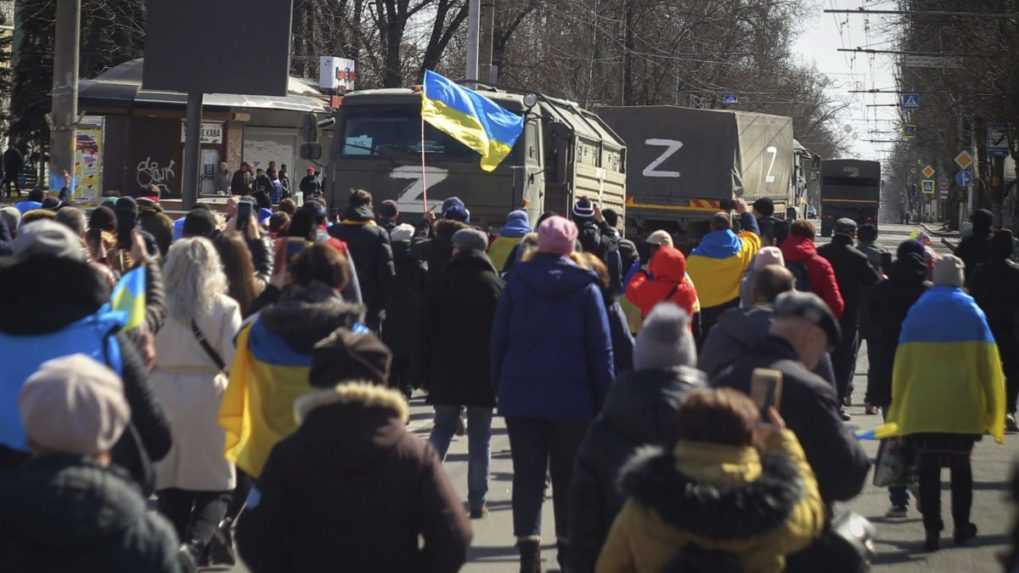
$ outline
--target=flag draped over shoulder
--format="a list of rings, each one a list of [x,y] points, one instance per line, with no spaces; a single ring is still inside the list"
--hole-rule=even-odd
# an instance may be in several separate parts
[[[730,230],[721,230],[709,233],[687,258],[687,272],[695,284],[700,306],[710,308],[728,303],[739,298],[741,280],[761,246],[760,238],[753,232],[747,231],[737,234]]]
[[[425,71],[421,113],[423,120],[481,155],[481,169],[487,172],[494,171],[509,154],[524,128],[524,118],[507,110],[476,92],[461,86],[432,71]]]
[[[980,435],[990,433],[999,444],[1003,441],[1005,408],[1004,379],[998,349],[984,315],[972,298],[960,289],[946,286],[937,286],[928,290],[911,308],[903,324],[893,370],[892,404],[886,424],[877,429],[882,436],[924,433],[942,433]]]
[[[145,295],[146,289],[146,267],[139,266],[123,275],[113,290],[110,302],[111,311],[125,313],[126,319],[125,330],[132,330],[142,325],[145,319],[146,299]]]

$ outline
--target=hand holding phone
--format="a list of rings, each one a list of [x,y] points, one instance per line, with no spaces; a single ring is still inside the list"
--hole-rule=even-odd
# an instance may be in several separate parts
[[[768,416],[771,409],[779,410],[780,406],[783,379],[780,371],[769,369],[758,368],[753,371],[751,382],[751,398],[760,409],[762,417]]]

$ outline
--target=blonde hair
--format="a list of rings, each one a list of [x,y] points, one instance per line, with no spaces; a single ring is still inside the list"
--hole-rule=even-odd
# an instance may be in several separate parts
[[[520,262],[528,262],[534,257],[537,252],[538,242],[538,234],[535,232],[529,232],[521,240],[520,244],[522,251],[519,258]]]
[[[182,322],[188,323],[197,317],[210,312],[216,299],[227,291],[227,282],[218,253],[212,243],[203,237],[181,239],[174,243],[168,252],[166,265],[163,270],[168,315]]]
[[[610,279],[607,267],[596,255],[586,252],[574,252],[568,257],[572,260],[580,267],[594,272],[598,277],[603,288],[609,288]]]

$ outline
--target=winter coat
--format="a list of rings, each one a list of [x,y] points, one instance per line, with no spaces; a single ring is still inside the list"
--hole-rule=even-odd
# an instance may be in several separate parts
[[[674,448],[648,448],[629,463],[621,475],[621,487],[629,498],[612,528],[596,569],[600,573],[632,572],[655,573],[672,569],[686,571],[719,571],[732,560],[739,564],[734,569],[747,573],[780,573],[785,570],[785,556],[807,547],[823,530],[827,520],[826,509],[821,501],[816,480],[795,435],[788,429],[773,437],[763,453],[754,448],[679,441]]]
[[[238,170],[233,175],[230,187],[230,193],[233,195],[247,195],[251,194],[252,190],[253,175],[249,172]]]
[[[507,416],[525,416],[554,419],[589,419],[597,413],[613,380],[613,356],[610,331],[603,298],[595,273],[578,267],[564,257],[539,253],[530,261],[516,266],[499,301],[491,342],[492,362],[492,379],[496,383],[500,414]]]
[[[780,371],[784,377],[780,413],[789,429],[795,433],[817,478],[822,496],[826,503],[850,500],[861,492],[870,466],[869,458],[847,426],[841,421],[838,398],[832,385],[806,369],[799,361],[796,351],[786,340],[770,334],[752,350],[712,380],[712,386],[733,388],[750,395],[752,371],[757,368],[770,368]]]
[[[160,255],[165,258],[173,239],[173,222],[164,212],[161,206],[153,200],[145,198],[141,198],[137,200],[139,208],[138,224],[142,229],[152,235],[156,242]]]
[[[973,234],[962,239],[954,254],[964,261],[965,267],[966,284],[968,287],[974,271],[982,264],[990,260],[992,248],[991,245],[993,234],[990,229],[984,230],[980,230],[974,229]]]
[[[677,440],[675,418],[686,394],[691,390],[705,386],[705,374],[694,368],[681,366],[670,370],[643,370],[624,375],[611,387],[602,411],[593,422],[579,449],[569,493],[569,533],[572,570],[581,573],[592,572],[609,530],[625,499],[617,486],[618,472],[639,448],[649,445],[670,446]]]
[[[430,404],[495,407],[495,392],[491,382],[490,339],[497,305],[504,285],[487,256],[479,251],[455,254],[440,279],[430,286],[424,319],[424,335],[422,339],[422,368],[423,380],[429,392],[428,400]]]
[[[697,299],[697,294],[692,284],[686,280],[686,259],[680,250],[669,247],[660,247],[651,260],[647,271],[637,271],[626,287],[626,298],[640,309],[642,318],[647,316],[657,304],[668,301],[674,303],[685,311],[692,317],[694,313],[694,304]]]
[[[299,188],[306,199],[318,195],[322,194],[322,186],[321,184],[315,175],[307,175],[299,182]]]
[[[843,299],[843,309],[841,316],[842,331],[850,332],[858,327],[862,299],[864,295],[864,289],[878,284],[881,280],[881,273],[870,264],[868,257],[853,246],[852,239],[844,235],[834,235],[830,243],[817,249],[817,253],[829,261],[835,273],[838,289]]]
[[[802,236],[790,235],[781,246],[783,257],[787,266],[791,263],[802,264],[806,270],[811,290],[822,299],[837,318],[841,318],[844,313],[845,305],[833,267],[829,260],[819,255],[814,240]]]
[[[18,176],[24,167],[24,158],[20,151],[10,146],[3,154],[3,170],[6,177],[12,180]]]
[[[692,280],[698,289],[698,296],[703,309],[725,306],[738,300],[741,280],[761,247],[760,237],[751,230],[746,230],[736,234],[731,229],[709,232],[687,258],[688,271]],[[741,219],[749,224],[748,228],[756,230],[756,222],[748,213]]]
[[[420,361],[420,341],[422,329],[421,317],[424,307],[427,266],[412,255],[410,241],[397,241],[392,243],[395,271],[390,300],[382,330],[383,340],[393,353],[394,360],[409,360],[412,365]]]
[[[1007,375],[1017,376],[1015,369],[1019,362],[1019,264],[1007,259],[997,259],[985,263],[974,272],[971,279],[971,291],[977,303],[984,312],[997,344]]]
[[[762,246],[779,246],[787,238],[789,230],[789,223],[785,220],[769,215],[756,220],[762,240]]]
[[[868,380],[867,399],[873,405],[885,407],[891,404],[892,372],[901,329],[909,310],[931,285],[927,280],[927,265],[921,256],[913,254],[897,259],[893,265],[890,277],[875,287],[871,297],[870,313],[875,335],[867,344],[876,344],[877,360],[869,366],[874,373]]]
[[[101,467],[89,459],[65,454],[55,454],[31,459],[16,471],[0,477],[0,503],[5,518],[0,521],[0,570],[9,573],[76,571],[129,571],[161,573],[177,573],[180,569],[177,555],[179,544],[172,526],[159,514],[148,510],[144,499],[125,474],[116,467]]]
[[[926,291],[909,311],[903,324],[893,370],[892,399],[885,426],[876,430],[882,435],[897,435],[906,436],[929,433],[975,435],[991,434],[998,443],[1003,443],[1005,409],[1004,378],[998,349],[984,315],[973,299],[960,288],[945,286],[934,286]]]
[[[324,571],[338,568],[351,571],[403,571],[453,573],[463,565],[472,533],[459,496],[446,476],[433,447],[407,430],[408,407],[397,391],[359,384],[342,384],[333,389],[316,391],[299,399],[296,408],[303,421],[297,431],[274,448],[250,501],[238,524],[236,537],[240,555],[253,573],[281,573],[295,571]],[[419,536],[425,541],[419,549]]]
[[[198,342],[190,323],[185,324],[171,317],[156,338],[157,361],[151,375],[153,391],[167,412],[175,442],[167,456],[156,465],[157,489],[175,488],[196,491],[227,491],[235,486],[234,467],[225,459],[225,432],[218,424],[218,411],[229,380]],[[210,312],[197,317],[195,323],[206,340],[227,366],[233,362],[234,348],[233,339],[242,324],[238,304],[226,295],[220,295],[214,302]]]
[[[772,305],[758,305],[748,308],[737,308],[726,310],[709,334],[701,349],[697,366],[710,377],[714,377],[745,354],[749,352],[768,336],[774,312]],[[835,383],[830,357],[826,354],[813,372],[834,386]]]
[[[859,320],[861,337],[875,341],[879,333],[875,329],[870,310],[873,293],[875,286],[861,287],[859,306]],[[866,243],[860,242],[857,246],[858,250],[866,256],[871,266],[884,281],[883,256],[889,254],[886,250],[873,243]]]
[[[110,288],[88,263],[61,258],[31,257],[13,264],[11,260],[0,263],[0,338],[9,337],[0,347],[0,364],[5,364],[0,376],[5,407],[13,407],[14,411],[2,413],[1,420],[20,422],[16,409],[16,395],[23,381],[45,361],[67,353],[53,339],[99,313],[101,307],[109,301]],[[147,493],[153,481],[151,462],[161,460],[170,449],[172,440],[168,421],[160,404],[153,395],[142,359],[126,335],[114,325],[105,329],[103,340],[72,340],[76,352],[88,352],[87,348],[103,348],[94,357],[119,372],[123,383],[125,398],[131,410],[131,422],[113,449],[113,462],[125,469]],[[3,375],[15,375],[17,386],[9,387]],[[16,450],[25,450],[21,444],[6,444]],[[6,436],[10,428],[1,425]]]
[[[609,277],[609,290],[614,298],[622,294],[626,286],[623,281],[625,270],[622,265],[622,258],[619,248],[619,238],[615,229],[610,228],[605,222],[598,223],[592,220],[582,222],[577,220],[579,231],[577,240],[580,244],[583,251],[596,255],[606,266]]]
[[[507,217],[506,223],[499,232],[497,237],[489,244],[488,255],[497,271],[503,272],[506,261],[509,257],[514,248],[531,229],[526,212],[522,211],[513,211]]]
[[[368,207],[348,212],[345,219],[329,228],[329,234],[345,242],[352,257],[355,261],[363,299],[367,312],[366,320],[369,325],[377,325],[384,315],[395,275],[392,251],[388,232],[376,224]]]
[[[633,357],[635,341],[628,322],[628,318],[620,302],[614,299],[608,289],[603,288],[602,292],[609,324],[613,352],[614,372],[616,376],[633,369]]]
[[[458,230],[470,228],[467,224],[454,220],[442,219],[435,222],[432,228],[432,237],[415,241],[412,248],[416,257],[427,264],[427,276],[429,285],[439,279],[443,270],[452,256],[452,236]]]

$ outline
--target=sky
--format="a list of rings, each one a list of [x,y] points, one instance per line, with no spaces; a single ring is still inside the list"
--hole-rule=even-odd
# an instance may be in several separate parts
[[[851,89],[895,89],[894,58],[890,56],[837,52],[839,48],[895,49],[893,41],[894,35],[889,31],[894,23],[893,17],[877,15],[824,14],[823,9],[895,9],[897,2],[890,0],[807,0],[810,12],[802,24],[800,33],[794,44],[794,55],[801,63],[814,66],[835,81],[830,93],[833,100],[851,105],[839,115],[838,125],[851,136],[849,157],[882,160],[892,148],[892,144],[870,143],[866,140],[892,140],[900,138],[897,133],[890,133],[895,129],[898,110],[894,107],[865,107],[869,104],[889,104],[898,102],[896,94],[849,94]]]

